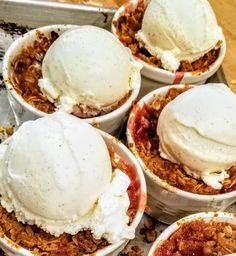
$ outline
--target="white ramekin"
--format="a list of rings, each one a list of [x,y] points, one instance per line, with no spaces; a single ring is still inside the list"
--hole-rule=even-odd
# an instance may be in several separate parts
[[[145,180],[142,169],[133,154],[129,151],[127,147],[114,137],[100,130],[98,130],[102,136],[106,143],[107,147],[114,150],[114,152],[118,154],[124,162],[132,166],[136,172],[136,177],[138,181],[139,179],[140,185],[140,196],[138,204],[138,209],[133,221],[130,225],[135,229],[136,229],[141,219],[145,209],[146,205],[146,185]],[[0,235],[0,248],[9,256],[31,256],[35,255],[29,251],[19,246],[12,241],[4,235]],[[94,256],[114,256],[118,255],[128,242],[128,240],[121,240],[120,242],[110,245],[92,254]],[[7,144],[7,141],[3,142]]]
[[[236,201],[236,191],[215,195],[200,195],[184,191],[172,186],[158,177],[150,170],[147,167],[138,154],[134,141],[132,133],[132,128],[135,116],[138,110],[145,104],[151,103],[155,97],[164,97],[171,87],[182,87],[185,85],[171,85],[173,86],[168,86],[157,89],[144,96],[133,108],[128,119],[127,130],[127,136],[128,146],[134,154],[142,167],[145,175],[147,185],[148,203],[147,213],[165,223],[169,224],[183,217],[193,213],[205,211],[224,211],[229,206]]]
[[[32,30],[15,40],[12,44],[8,49],[4,57],[3,62],[3,78],[9,94],[10,102],[17,119],[20,123],[27,120],[31,119],[35,119],[48,115],[48,114],[37,109],[25,101],[21,95],[16,92],[12,84],[10,79],[11,69],[12,69],[11,64],[16,55],[20,53],[23,47],[26,47],[31,44],[36,38],[37,33],[41,32],[46,35],[49,35],[51,31],[55,31],[60,35],[67,30],[77,27],[79,27],[75,25],[51,25]],[[115,110],[107,114],[100,116],[92,118],[85,118],[84,120],[89,123],[102,130],[111,134],[116,134],[119,129],[125,121],[132,104],[136,99],[139,93],[141,82],[141,76],[139,72],[137,72],[133,80],[133,89],[130,96],[127,101]]]
[[[156,240],[152,246],[148,254],[148,256],[157,256],[155,253],[156,250],[161,243],[166,240],[175,232],[179,229],[181,224],[191,221],[199,219],[202,219],[207,222],[213,221],[220,222],[227,222],[227,223],[235,225],[236,223],[236,217],[234,214],[225,212],[207,212],[209,213],[201,212],[203,213],[199,213],[188,216],[174,223],[162,232],[161,234]],[[236,254],[230,254],[232,255],[236,255]]]
[[[173,72],[158,68],[151,65],[134,56],[135,59],[143,65],[143,67],[141,71],[142,75],[148,78],[156,81],[165,85],[185,83],[196,84],[204,84],[206,80],[214,74],[219,68],[224,58],[226,51],[226,45],[225,40],[221,46],[219,55],[216,61],[211,65],[207,71],[201,72]],[[140,0],[129,0],[117,10],[113,18],[113,21],[117,21],[121,15],[122,16],[125,13],[127,8],[133,10],[135,10]],[[113,34],[118,38],[119,38],[117,34],[116,29],[112,21],[112,25],[111,29]]]

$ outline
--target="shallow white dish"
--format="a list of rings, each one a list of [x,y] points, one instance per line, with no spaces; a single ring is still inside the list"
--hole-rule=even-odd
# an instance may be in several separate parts
[[[114,152],[118,154],[124,162],[133,166],[136,172],[136,176],[140,183],[140,197],[137,212],[131,225],[135,230],[140,222],[146,206],[146,185],[144,176],[141,168],[137,161],[133,155],[126,146],[125,146],[119,141],[114,137],[102,131],[98,130],[102,136],[105,141],[108,148],[113,148]],[[34,254],[16,244],[4,235],[0,235],[0,248],[9,256],[33,256]],[[123,240],[119,242],[108,246],[92,254],[94,256],[116,256],[121,251],[122,251],[125,246],[128,242],[128,240]],[[6,141],[3,143],[7,143],[7,139]]]
[[[133,137],[132,128],[137,110],[141,108],[144,104],[148,104],[152,102],[155,97],[164,97],[171,87],[182,87],[185,85],[174,85],[172,86],[168,86],[157,89],[151,92],[145,96],[135,105],[130,114],[127,126],[127,136],[128,146],[139,162],[143,169],[147,183],[148,203],[148,208],[147,213],[165,223],[169,224],[187,215],[198,212],[207,211],[224,211],[227,207],[236,202],[236,191],[215,195],[204,195],[196,194],[184,191],[170,185],[166,182],[162,180],[151,171],[147,167],[138,154]]]
[[[216,61],[211,65],[207,71],[203,72],[172,72],[159,68],[157,68],[135,57],[135,59],[143,65],[143,69],[141,71],[142,75],[157,82],[161,83],[164,85],[178,84],[182,83],[199,84],[204,84],[208,78],[212,76],[219,68],[224,58],[226,51],[226,45],[225,40],[221,46],[219,55]],[[140,0],[129,0],[117,10],[114,16],[113,21],[118,21],[119,17],[125,14],[127,8],[133,10],[135,10]],[[118,38],[119,38],[117,34],[116,29],[112,21],[112,25],[111,29],[113,34]]]
[[[12,69],[11,64],[16,55],[20,53],[23,47],[30,45],[36,38],[36,33],[41,32],[46,36],[50,34],[51,31],[55,31],[60,35],[69,29],[79,27],[75,25],[51,25],[43,27],[32,30],[15,40],[12,44],[8,49],[4,57],[3,62],[3,76],[4,82],[7,88],[12,106],[15,113],[20,122],[26,121],[26,119],[34,119],[48,115],[48,114],[39,110],[25,101],[21,95],[17,93],[10,79],[11,69]],[[133,80],[133,89],[127,101],[118,108],[111,112],[107,114],[100,116],[92,118],[84,118],[85,121],[93,125],[102,130],[111,134],[115,134],[119,129],[122,125],[133,103],[136,99],[139,93],[141,82],[141,76],[139,72],[137,72]],[[26,112],[27,118],[21,121],[22,112]]]
[[[200,218],[207,222],[214,221],[227,222],[230,224],[236,224],[236,219],[235,215],[230,213],[224,212],[207,212],[209,213],[201,212],[203,213],[199,213],[188,216],[174,223],[162,232],[162,233],[156,240],[152,246],[148,254],[148,256],[156,256],[155,251],[160,244],[165,240],[166,240],[176,231],[180,228],[180,225],[186,222],[192,221]],[[232,253],[234,254],[225,255],[227,256],[236,255],[236,253]]]

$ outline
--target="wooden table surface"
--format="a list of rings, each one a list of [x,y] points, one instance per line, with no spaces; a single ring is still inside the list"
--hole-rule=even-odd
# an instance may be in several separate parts
[[[236,92],[236,0],[209,0],[216,14],[219,25],[223,28],[224,34],[226,39],[227,49],[225,58],[223,62],[223,69],[226,76],[227,81],[230,87]]]

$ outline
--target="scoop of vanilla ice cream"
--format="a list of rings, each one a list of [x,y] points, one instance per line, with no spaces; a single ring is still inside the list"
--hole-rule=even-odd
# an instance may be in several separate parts
[[[74,105],[81,103],[91,107],[100,108],[114,104],[126,96],[128,92],[132,90],[132,86],[131,81],[134,73],[139,72],[140,68],[137,68],[130,59],[130,55],[126,48],[109,32],[103,29],[93,26],[83,26],[64,32],[51,46],[47,52],[43,61],[42,68],[42,72],[43,78],[39,80],[39,85],[42,91],[45,93],[49,100],[55,102],[58,108],[66,112],[72,112]]]
[[[198,59],[214,48],[220,45],[220,42],[224,40],[222,29],[217,25],[217,21],[213,11],[208,1],[206,0],[174,0],[151,0],[148,4],[144,14],[141,28],[136,35],[137,38],[151,54],[161,59],[163,67],[168,70],[173,71],[177,70],[182,60],[192,62]]]
[[[236,96],[225,84],[208,84],[190,89],[176,97],[176,98],[165,106],[160,115],[157,127],[157,132],[160,142],[159,149],[162,157],[176,163],[181,163],[188,174],[198,179],[202,179],[206,184],[211,186],[216,189],[220,189],[222,186],[221,182],[228,177],[227,170],[236,163]]]
[[[124,177],[120,175],[112,175],[112,168],[109,153],[105,143],[100,134],[91,126],[77,118],[64,113],[55,113],[55,114],[33,121],[25,122],[8,141],[0,146],[0,184],[1,204],[9,212],[13,211],[20,222],[31,224],[35,224],[47,232],[57,236],[65,232],[70,234],[74,234],[85,228],[91,229],[96,234],[100,229],[105,217],[114,218],[114,222],[118,220],[117,225],[121,225],[125,229],[117,233],[111,230],[106,237],[111,242],[126,238],[129,233],[128,216],[124,217],[129,206],[129,199],[127,199],[127,191],[130,181],[128,176]],[[106,200],[103,203],[118,205],[119,210],[112,216],[107,213],[98,215],[97,209],[104,194],[109,197],[112,197],[110,201]],[[123,191],[119,195],[113,196],[113,190],[106,192],[108,187],[116,187],[117,182]],[[99,232],[100,237],[105,234]],[[119,204],[125,200],[125,204]]]
[[[18,217],[23,221],[28,220],[46,219],[53,220],[63,223],[65,221],[76,221],[88,213],[93,207],[106,185],[110,183],[112,173],[112,169],[109,154],[105,143],[101,137],[92,127],[72,116],[60,113],[33,121],[25,122],[13,136],[9,143],[8,148],[4,156],[3,180],[2,197],[5,193],[9,198],[9,204],[16,208]]]

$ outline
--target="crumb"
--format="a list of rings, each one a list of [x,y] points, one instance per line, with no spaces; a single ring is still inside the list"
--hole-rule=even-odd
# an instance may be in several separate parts
[[[5,22],[1,22],[0,24],[0,28],[2,29],[11,35],[22,35],[29,31],[30,29],[30,28],[26,26],[22,26],[15,23]]]
[[[146,229],[145,228],[141,228],[139,233],[141,234],[139,235],[145,235],[146,233]]]
[[[146,217],[144,221],[144,228],[143,226],[140,230],[140,235],[143,235],[144,237],[144,241],[148,243],[151,243],[155,241],[158,235],[158,233],[155,229],[156,225],[156,223],[154,219],[150,217]]]
[[[0,125],[0,134],[5,134],[3,135],[11,136],[14,132],[14,126],[5,127],[1,127]]]
[[[154,219],[153,219],[149,217],[145,219],[144,222],[144,227],[147,229],[151,230],[155,229],[155,223]]]
[[[129,251],[124,253],[120,253],[119,256],[144,256],[144,252],[143,251],[139,246],[135,245],[134,247],[133,245]]]
[[[0,73],[0,89],[5,89],[5,85],[4,84],[2,75]],[[2,57],[3,56],[0,56],[0,60]]]
[[[146,233],[146,239],[147,243],[151,243],[155,241],[157,237],[157,231],[153,230],[147,230]]]

